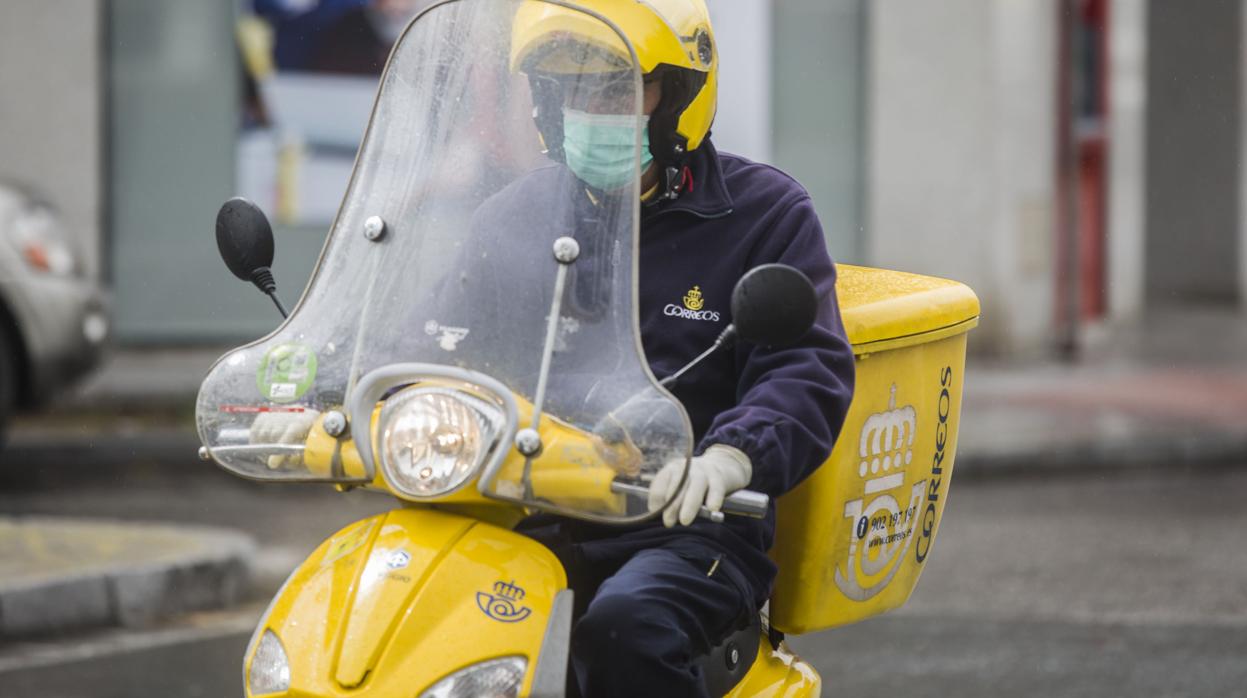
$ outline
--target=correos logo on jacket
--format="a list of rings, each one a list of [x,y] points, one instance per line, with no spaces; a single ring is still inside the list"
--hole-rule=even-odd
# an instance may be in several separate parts
[[[695,285],[683,296],[683,306],[672,303],[664,306],[664,315],[692,320],[716,322],[720,321],[720,314],[716,311],[704,309],[705,301],[699,286]]]

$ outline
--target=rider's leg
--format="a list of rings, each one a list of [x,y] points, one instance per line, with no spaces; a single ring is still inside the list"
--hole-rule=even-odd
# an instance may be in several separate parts
[[[584,616],[575,624],[572,641],[572,662],[581,694],[595,698],[615,696],[707,696],[699,670],[692,662],[755,612],[752,593],[740,572],[723,556],[708,546],[702,552],[682,544],[677,552],[669,547],[642,550],[602,584]]]

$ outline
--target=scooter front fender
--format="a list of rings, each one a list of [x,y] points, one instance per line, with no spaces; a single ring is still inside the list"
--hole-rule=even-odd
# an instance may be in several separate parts
[[[534,695],[534,676],[543,673],[537,685],[561,687],[571,606],[564,570],[556,557],[541,544],[509,530],[445,511],[412,508],[396,510],[351,524],[323,543],[291,576],[257,628],[256,639],[269,629],[281,640],[290,664],[290,689],[283,696],[346,697],[366,689],[366,695],[414,697],[455,671],[489,659],[520,656],[528,662],[522,696]],[[249,676],[257,641],[253,640],[245,660],[244,677]]]

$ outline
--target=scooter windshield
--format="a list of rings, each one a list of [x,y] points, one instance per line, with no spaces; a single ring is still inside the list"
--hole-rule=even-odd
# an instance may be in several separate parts
[[[482,375],[508,390],[511,418],[494,446],[502,455],[483,465],[479,486],[486,495],[596,519],[626,521],[646,516],[643,487],[667,462],[687,463],[693,435],[683,408],[653,380],[641,348],[636,312],[637,248],[641,151],[645,130],[642,78],[631,46],[612,25],[573,4],[540,0],[453,0],[435,5],[416,18],[393,48],[347,192],[308,287],[290,317],[272,335],[222,356],[202,384],[197,407],[199,435],[215,461],[238,474],[257,479],[366,483],[385,470],[379,428],[348,409],[364,388],[376,392],[382,422],[388,395],[419,382],[423,368],[461,386]],[[353,417],[348,429],[368,466],[363,472],[342,466],[337,455],[323,468],[300,457],[310,425],[334,433],[322,416],[336,410]],[[598,446],[593,460],[550,441],[522,457],[515,446],[516,430],[553,424]],[[445,450],[463,447],[461,435],[438,442]],[[558,470],[545,495],[533,485]],[[534,405],[544,417],[534,423]]]

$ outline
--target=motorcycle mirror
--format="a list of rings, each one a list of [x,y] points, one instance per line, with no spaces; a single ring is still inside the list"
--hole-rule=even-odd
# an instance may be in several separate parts
[[[264,213],[253,202],[241,197],[235,197],[225,202],[219,210],[216,220],[216,236],[219,252],[229,270],[241,280],[252,282],[256,270],[271,268],[274,256],[274,241],[271,227]]]
[[[799,270],[785,264],[766,264],[751,269],[737,283],[731,296],[731,313],[738,336],[745,341],[762,346],[788,346],[801,339],[814,324],[818,307],[818,297],[812,282]]]
[[[284,318],[287,314],[276,295],[276,288],[271,269],[274,257],[274,239],[270,223],[261,209],[252,202],[242,197],[235,197],[226,201],[218,212],[215,229],[218,249],[223,260],[231,272],[241,280],[250,282],[271,297]]]

